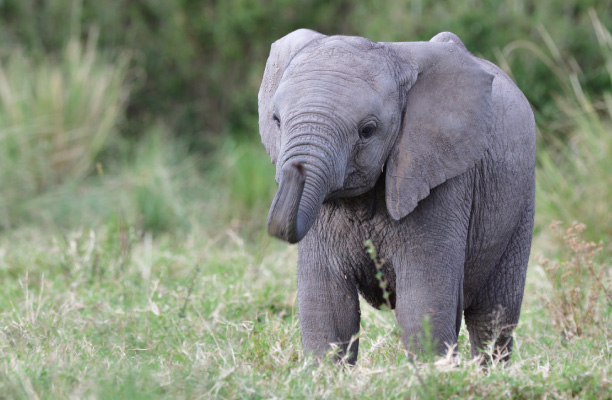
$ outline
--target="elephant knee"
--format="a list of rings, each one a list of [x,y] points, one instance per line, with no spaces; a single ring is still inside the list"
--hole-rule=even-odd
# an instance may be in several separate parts
[[[431,358],[437,355],[441,355],[445,354],[450,350],[454,350],[456,346],[457,340],[454,321],[442,321],[433,319],[428,316],[426,316],[419,321],[413,321],[402,324],[400,321],[403,331],[402,339],[406,349],[410,355],[427,358]]]
[[[314,332],[306,332],[302,331],[302,344],[305,354],[321,359],[331,354],[335,362],[344,362],[350,365],[354,365],[358,356],[359,340],[355,333],[348,338],[344,338],[339,335],[335,335],[331,338],[326,334],[321,335]]]

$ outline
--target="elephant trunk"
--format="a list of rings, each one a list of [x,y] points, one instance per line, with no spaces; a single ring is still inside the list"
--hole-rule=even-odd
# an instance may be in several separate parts
[[[272,203],[267,220],[267,229],[269,234],[290,243],[297,243],[304,237],[313,225],[325,196],[325,191],[308,181],[307,182],[305,167],[299,162],[290,162],[283,167],[279,184],[279,188]]]

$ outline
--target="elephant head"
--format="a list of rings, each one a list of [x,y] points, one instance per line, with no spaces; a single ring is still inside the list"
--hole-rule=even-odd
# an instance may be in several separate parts
[[[259,120],[261,139],[277,168],[276,177],[279,187],[268,216],[267,227],[270,234],[291,243],[298,242],[306,235],[316,218],[323,202],[336,198],[360,195],[373,188],[381,174],[385,172],[385,194],[388,213],[394,220],[399,220],[411,212],[432,188],[468,170],[481,159],[487,147],[487,136],[491,126],[491,89],[493,77],[476,62],[460,43],[452,43],[453,34],[440,34],[429,42],[375,43],[360,37],[326,36],[313,31],[302,29],[285,36],[272,45],[259,93]]]

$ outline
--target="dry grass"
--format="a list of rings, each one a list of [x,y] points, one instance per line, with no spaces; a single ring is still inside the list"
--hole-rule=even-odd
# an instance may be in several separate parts
[[[612,308],[612,269],[601,261],[600,255],[603,248],[603,243],[588,242],[582,239],[581,235],[587,227],[583,224],[574,222],[570,227],[563,231],[559,222],[555,222],[550,226],[556,236],[563,240],[565,246],[561,261],[550,261],[544,257],[540,257],[538,261],[542,265],[551,284],[552,288],[548,296],[543,296],[553,320],[554,325],[567,341],[586,334],[610,338],[612,322],[610,312]]]

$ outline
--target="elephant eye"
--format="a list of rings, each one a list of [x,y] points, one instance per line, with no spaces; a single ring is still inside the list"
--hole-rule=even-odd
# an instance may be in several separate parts
[[[279,118],[275,113],[273,116],[273,119],[278,127],[280,127],[281,123],[280,119]]]
[[[375,130],[375,126],[370,124],[363,126],[360,130],[360,137],[364,139],[368,139],[369,138],[374,134]]]

